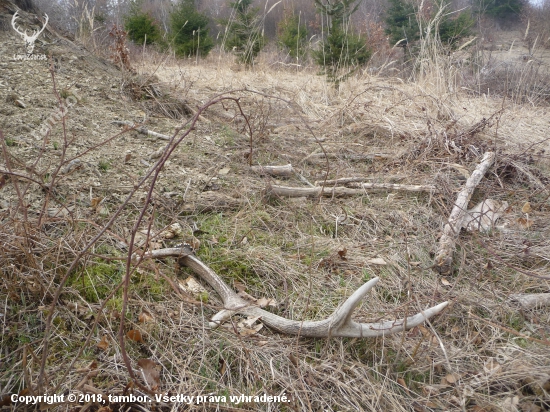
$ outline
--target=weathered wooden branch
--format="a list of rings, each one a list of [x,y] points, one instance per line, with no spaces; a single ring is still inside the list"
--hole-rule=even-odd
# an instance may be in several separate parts
[[[179,258],[179,263],[186,265],[209,284],[221,296],[225,309],[214,315],[209,324],[210,328],[215,328],[235,314],[257,317],[266,325],[282,333],[307,337],[358,337],[362,338],[389,335],[414,327],[422,323],[427,319],[439,313],[447,306],[448,302],[444,302],[405,319],[372,323],[357,323],[351,319],[352,313],[364,297],[380,279],[375,278],[366,283],[357,290],[326,319],[318,321],[297,321],[284,318],[265,310],[241,298],[212,270],[194,255],[189,245],[184,245],[180,248],[160,249],[145,253],[142,257],[136,252],[132,257],[132,261],[136,263],[145,258],[158,258],[172,256]]]
[[[172,137],[167,135],[162,134],[149,130],[146,128],[142,126],[138,126],[132,123],[133,122],[123,121],[113,121],[112,124],[115,124],[121,126],[127,126],[131,128],[135,128],[135,129],[138,133],[155,137],[165,140],[171,140]]]
[[[436,188],[432,185],[411,185],[383,183],[362,183],[359,188],[335,187],[314,187],[304,188],[280,186],[276,185],[271,185],[266,188],[266,193],[273,195],[285,197],[294,197],[345,196],[351,196],[365,193],[365,191],[390,191],[395,190],[399,191],[422,192],[435,192]]]
[[[389,154],[379,153],[366,154],[348,153],[325,153],[320,153],[313,153],[305,157],[302,161],[314,162],[325,161],[326,158],[331,159],[341,159],[353,161],[375,160],[392,158],[393,156]]]
[[[268,174],[272,176],[281,177],[287,177],[292,176],[294,170],[291,164],[280,166],[269,166],[271,165],[263,166],[251,166],[250,169],[254,172],[263,175]]]
[[[315,186],[320,186],[324,184],[326,186],[340,185],[344,185],[352,183],[362,183],[368,180],[379,179],[379,177],[349,177],[345,178],[334,179],[323,181],[324,180],[315,181]],[[384,180],[397,180],[402,179],[406,176],[400,175],[388,176],[384,175]]]
[[[435,259],[433,269],[441,274],[449,274],[452,266],[452,260],[456,242],[464,221],[467,211],[468,204],[475,189],[495,160],[495,153],[491,152],[486,152],[481,161],[466,182],[464,187],[459,194],[449,217],[448,222],[443,229]]]
[[[550,293],[539,293],[537,294],[515,294],[510,296],[510,301],[519,303],[520,306],[525,310],[541,308],[545,306],[550,306]]]

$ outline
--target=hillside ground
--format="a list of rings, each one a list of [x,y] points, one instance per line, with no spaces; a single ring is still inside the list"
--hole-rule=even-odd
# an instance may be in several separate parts
[[[524,308],[513,297],[518,294],[549,293],[550,207],[548,145],[550,134],[550,109],[543,99],[507,99],[466,87],[445,62],[430,65],[414,83],[364,70],[336,89],[312,68],[287,66],[266,55],[252,70],[239,70],[230,55],[216,52],[205,61],[179,60],[150,51],[136,52],[131,58],[135,73],[127,72],[67,41],[50,42],[43,48],[53,58],[48,62],[2,60],[0,76],[4,97],[0,103],[0,129],[3,133],[0,187],[0,293],[2,326],[0,364],[0,394],[44,392],[113,395],[144,394],[131,380],[124,359],[126,355],[140,385],[155,387],[157,393],[213,397],[192,405],[159,402],[58,404],[58,410],[131,410],[400,411],[550,411],[550,307]],[[226,326],[211,331],[204,325],[223,303],[209,287],[188,280],[192,273],[169,258],[145,261],[137,267],[126,259],[134,231],[134,251],[153,250],[186,241],[197,246],[196,255],[234,288],[256,298],[272,299],[268,309],[289,319],[323,319],[364,282],[378,276],[381,280],[353,315],[360,322],[397,319],[444,301],[451,302],[442,314],[407,332],[373,339],[341,338],[307,338],[284,335],[235,316]],[[505,214],[489,232],[462,232],[457,243],[452,273],[443,277],[431,270],[438,240],[459,191],[486,151],[496,151],[496,161],[474,193],[470,206],[486,199],[509,203]],[[291,198],[268,195],[270,185],[306,187],[345,177],[362,178],[364,182],[436,186],[432,192],[369,191],[349,197]],[[160,168],[168,142],[122,125],[139,123],[157,134],[183,136],[200,110],[200,118]],[[279,178],[253,172],[249,165],[293,165],[295,174]],[[13,56],[21,40],[10,32],[1,32],[0,56]],[[229,396],[286,396],[286,402],[231,402]],[[182,230],[167,236],[166,229],[177,222]],[[220,97],[228,98],[201,111],[201,107]],[[122,321],[124,349],[120,347],[119,329]],[[64,103],[67,116],[54,116]],[[516,56],[512,64],[530,64]],[[160,171],[153,185],[150,172]]]

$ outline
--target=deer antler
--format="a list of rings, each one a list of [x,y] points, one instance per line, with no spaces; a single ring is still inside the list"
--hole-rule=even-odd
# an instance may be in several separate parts
[[[223,300],[225,309],[214,315],[209,324],[210,328],[215,328],[236,313],[250,316],[259,317],[264,324],[283,333],[308,337],[374,337],[392,334],[414,327],[422,323],[427,319],[439,313],[447,306],[449,302],[444,302],[405,319],[372,323],[357,323],[351,319],[352,312],[359,304],[361,300],[378,282],[380,278],[375,278],[364,284],[358,289],[326,319],[318,321],[294,321],[279,316],[255,306],[241,298],[212,270],[194,255],[189,245],[184,244],[182,247],[161,249],[147,252],[141,256],[135,252],[132,256],[132,261],[136,263],[145,258],[158,258],[170,256],[179,257],[179,261],[190,268],[214,288]]]
[[[26,44],[27,52],[28,54],[32,54],[34,47],[34,43],[38,36],[43,32],[47,25],[49,18],[47,14],[44,14],[45,20],[43,27],[39,30],[34,30],[31,36],[27,35],[27,29],[24,33],[17,27],[15,22],[19,16],[17,10],[12,19],[12,26],[16,32],[22,36]]]

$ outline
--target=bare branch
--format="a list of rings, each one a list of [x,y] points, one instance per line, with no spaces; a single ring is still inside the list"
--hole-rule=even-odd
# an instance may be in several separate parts
[[[280,166],[273,166],[269,165],[263,166],[251,166],[250,169],[256,173],[263,175],[268,174],[273,176],[286,177],[291,176],[294,170],[291,164]]]
[[[495,161],[495,152],[486,152],[481,161],[466,182],[464,187],[459,194],[449,217],[448,222],[445,226],[441,237],[438,251],[436,255],[433,269],[442,274],[447,274],[451,272],[452,260],[456,241],[463,224],[467,211],[468,204],[475,189],[488,170]]]
[[[358,188],[336,187],[313,187],[305,188],[271,185],[265,190],[270,194],[285,197],[313,197],[326,196],[330,197],[335,196],[351,196],[365,193],[365,191],[392,191],[390,190],[417,192],[435,192],[436,188],[432,185],[413,185],[382,183],[362,183]]]

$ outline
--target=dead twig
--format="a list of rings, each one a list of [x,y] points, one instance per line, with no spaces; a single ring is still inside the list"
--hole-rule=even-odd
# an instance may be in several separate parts
[[[114,121],[110,123],[121,126],[127,126],[141,134],[146,135],[147,135],[158,138],[164,140],[171,140],[171,136],[166,135],[152,131],[142,126],[138,126],[137,124],[133,124],[132,122],[124,121]]]

